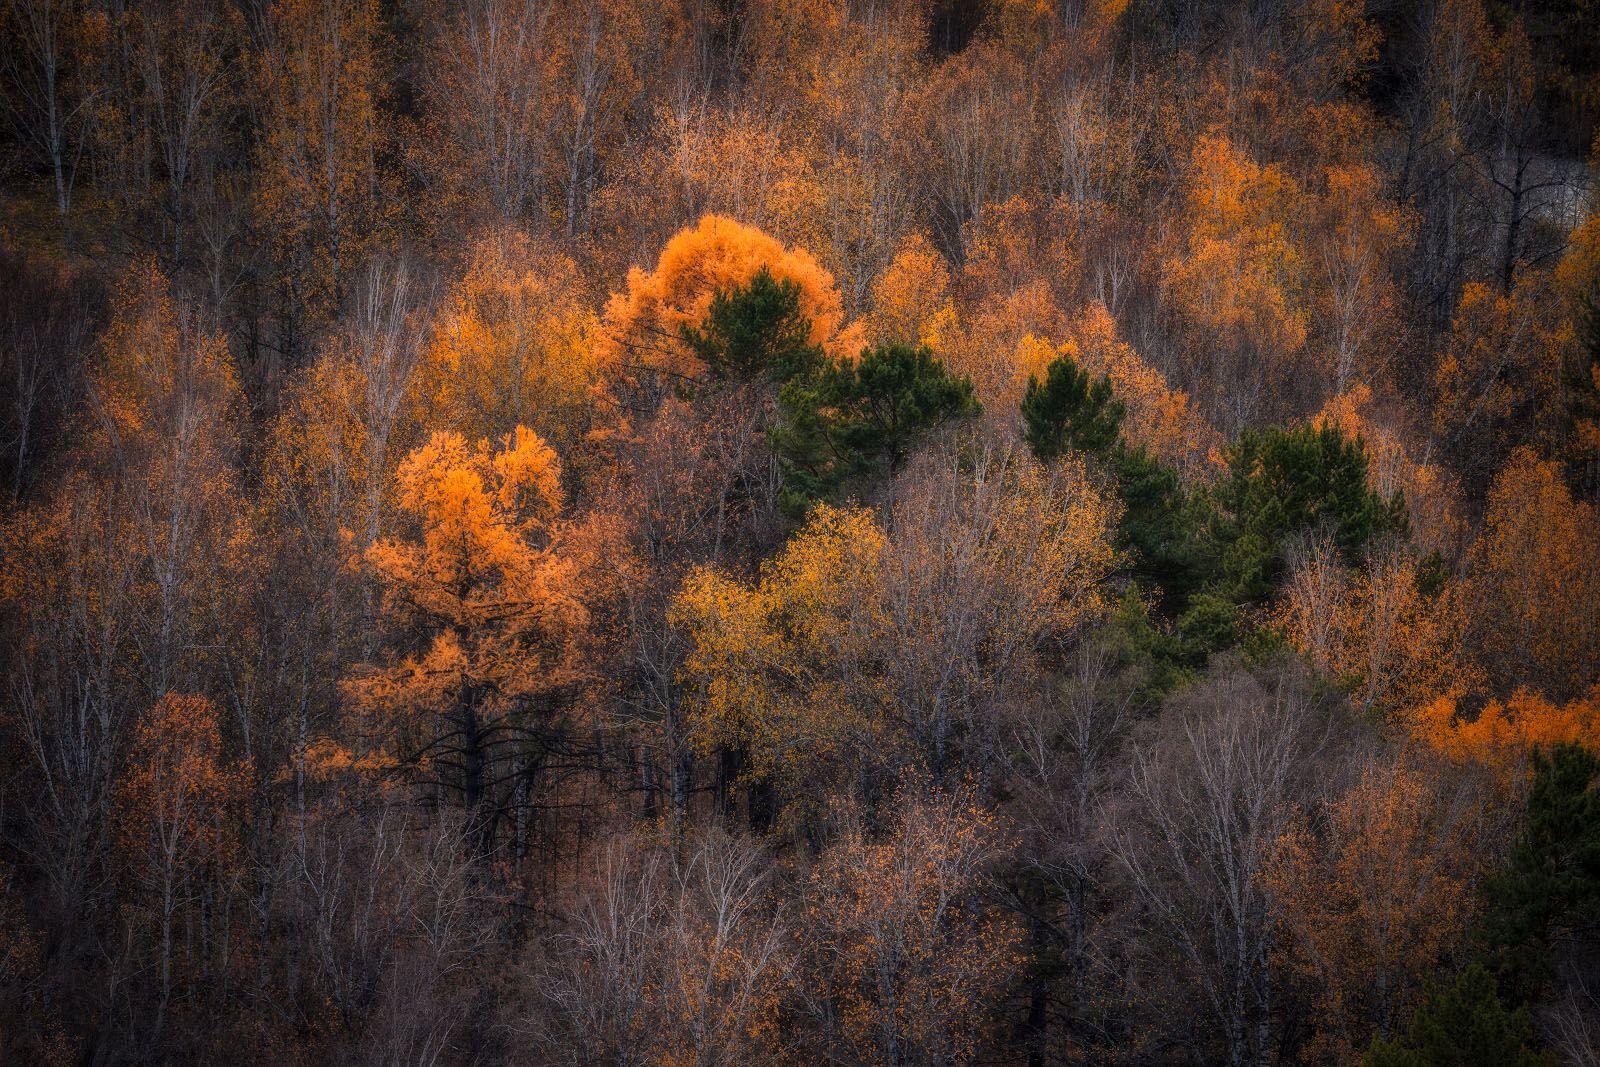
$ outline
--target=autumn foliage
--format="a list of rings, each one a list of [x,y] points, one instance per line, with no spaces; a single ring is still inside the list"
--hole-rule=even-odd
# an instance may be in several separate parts
[[[0,1064],[683,1065],[1595,1065],[1600,1011],[1600,4],[1579,0],[1140,0],[0,0]]]

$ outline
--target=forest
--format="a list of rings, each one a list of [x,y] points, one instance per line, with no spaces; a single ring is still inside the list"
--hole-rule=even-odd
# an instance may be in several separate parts
[[[1151,1064],[1600,1067],[1600,1],[1563,0],[0,0],[0,1064],[424,1067]]]

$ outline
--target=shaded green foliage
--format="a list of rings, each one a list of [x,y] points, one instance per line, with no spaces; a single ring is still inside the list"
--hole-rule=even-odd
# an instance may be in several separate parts
[[[948,420],[976,415],[980,409],[970,379],[955,376],[925,347],[890,344],[865,349],[856,361],[824,359],[813,373],[791,379],[780,391],[781,422],[768,432],[768,442],[783,464],[786,500],[791,509],[799,510],[812,500],[835,498],[850,486],[897,468],[921,436]]]
[[[1554,1057],[1533,1051],[1533,1026],[1527,1007],[1507,1010],[1497,993],[1493,976],[1480,964],[1473,964],[1460,973],[1449,986],[1431,988],[1414,1014],[1406,1035],[1390,1042],[1376,1037],[1362,1060],[1364,1067],[1554,1067]]]
[[[1579,745],[1564,743],[1547,754],[1534,752],[1534,773],[1524,825],[1506,868],[1488,882],[1483,934],[1490,956],[1509,986],[1523,996],[1534,997],[1549,978],[1557,952],[1591,950],[1600,945],[1600,759]]]
[[[1330,536],[1347,563],[1360,565],[1369,542],[1387,536],[1404,536],[1409,526],[1405,504],[1399,494],[1386,501],[1368,487],[1365,450],[1360,438],[1349,439],[1336,426],[1303,426],[1289,429],[1273,427],[1263,431],[1245,430],[1228,451],[1228,474],[1211,492],[1215,507],[1213,535],[1218,551],[1214,588],[1239,603],[1259,602],[1269,596],[1282,579],[1286,552],[1295,537],[1311,531]]]
[[[1127,446],[1119,437],[1125,406],[1115,398],[1108,376],[1093,379],[1067,355],[1052,360],[1043,383],[1032,375],[1021,405],[1025,437],[1035,456],[1045,463],[1071,450],[1091,456],[1112,477],[1125,509],[1118,530],[1118,548],[1126,557],[1129,575],[1158,592],[1161,605],[1173,613],[1182,609],[1202,578],[1202,548],[1197,536],[1203,526],[1180,482],[1177,472],[1142,449]]]
[[[822,349],[810,341],[811,325],[800,305],[800,288],[794,281],[777,279],[763,266],[746,285],[716,292],[702,326],[683,325],[680,336],[706,366],[713,380],[753,381],[764,378],[781,383],[812,370],[823,361]]]
[[[1027,443],[1038,458],[1046,462],[1068,451],[1079,451],[1099,456],[1106,456],[1117,446],[1124,405],[1114,397],[1109,377],[1103,376],[1096,380],[1068,356],[1059,356],[1048,365],[1044,382],[1031,374],[1021,406]]]

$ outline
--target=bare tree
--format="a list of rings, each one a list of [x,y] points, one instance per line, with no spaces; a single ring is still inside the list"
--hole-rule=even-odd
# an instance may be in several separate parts
[[[1142,924],[1158,944],[1166,946],[1207,1009],[1227,1062],[1237,1067],[1271,1064],[1276,1058],[1278,1000],[1273,978],[1274,922],[1264,870],[1285,818],[1315,787],[1314,759],[1328,744],[1332,725],[1296,673],[1278,672],[1256,675],[1234,667],[1221,669],[1208,682],[1179,697],[1136,750],[1126,789],[1134,826],[1117,834],[1111,845],[1140,904]]]

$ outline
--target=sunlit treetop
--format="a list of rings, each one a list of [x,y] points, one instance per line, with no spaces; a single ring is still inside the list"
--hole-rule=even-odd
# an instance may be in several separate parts
[[[624,372],[642,367],[697,378],[705,369],[682,339],[682,327],[702,325],[718,293],[748,285],[763,268],[776,280],[797,286],[801,311],[810,324],[810,341],[835,355],[853,355],[860,346],[861,329],[845,325],[841,301],[833,277],[804,249],[791,249],[761,231],[724,216],[706,215],[693,227],[679,232],[666,244],[653,270],[632,269],[624,291],[613,296],[605,311],[602,345]]]

